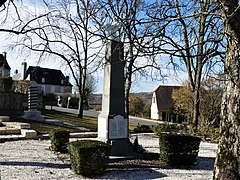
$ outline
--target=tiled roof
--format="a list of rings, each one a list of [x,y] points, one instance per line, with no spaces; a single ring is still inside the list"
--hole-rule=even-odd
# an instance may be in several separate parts
[[[37,66],[29,66],[26,73],[26,76],[27,78],[29,74],[30,76],[30,81],[35,81],[39,84],[44,84],[61,85],[72,86],[71,84],[61,71],[61,70],[52,69],[44,68]],[[44,81],[41,80],[45,79],[44,80]]]
[[[158,107],[158,110],[161,111],[169,111],[174,105],[174,103],[172,97],[172,93],[174,89],[178,89],[181,87],[179,86],[168,86],[160,85],[155,91],[156,95],[156,99]]]

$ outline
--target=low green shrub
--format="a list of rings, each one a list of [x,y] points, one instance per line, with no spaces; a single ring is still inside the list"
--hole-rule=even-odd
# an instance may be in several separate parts
[[[103,142],[92,140],[78,140],[69,143],[69,148],[68,146],[70,157],[71,165],[71,169],[77,174],[83,175],[83,176],[87,177],[91,177],[97,175],[102,174],[106,168],[106,164],[111,152],[111,145]]]
[[[201,138],[202,136],[205,141],[209,141],[213,142],[218,143],[220,136],[220,128],[216,128],[209,126],[207,127],[200,127],[199,130],[200,134]]]
[[[67,153],[68,151],[68,146],[70,134],[69,131],[59,130],[53,129],[55,130],[51,130],[49,133],[50,138],[51,142],[51,149],[54,151],[63,153]]]
[[[154,132],[149,126],[145,125],[138,125],[137,127],[133,129],[133,133],[153,133]]]
[[[210,128],[209,130],[210,136],[211,137],[209,137],[212,142],[214,142],[218,143],[220,138],[220,128]]]
[[[187,135],[188,133],[188,129],[186,125],[180,124],[173,124],[165,123],[163,124],[159,124],[153,128],[154,133],[160,136],[162,134],[183,134]]]
[[[204,141],[218,142],[220,136],[219,135],[219,128],[215,128],[210,126],[201,126],[197,128],[196,127],[191,125],[175,124],[163,123],[165,124],[158,124],[158,125],[153,127],[154,133],[160,136],[160,135],[165,134],[170,134],[175,135],[173,134],[184,135],[197,136],[201,137]]]
[[[180,135],[171,135],[163,134],[159,136],[160,156],[160,161],[166,162],[167,164],[176,165],[192,165],[195,161],[195,160],[198,155],[201,138],[192,136]]]

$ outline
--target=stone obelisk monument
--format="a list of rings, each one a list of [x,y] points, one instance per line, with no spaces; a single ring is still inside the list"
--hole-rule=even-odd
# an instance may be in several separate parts
[[[129,140],[128,131],[128,126],[129,122],[128,118],[125,113],[124,78],[124,68],[125,64],[124,57],[124,52],[123,43],[119,39],[113,38],[108,41],[106,49],[104,71],[104,80],[102,102],[102,110],[98,118],[98,138],[104,141],[112,144],[112,155],[131,155],[133,151],[132,145]]]

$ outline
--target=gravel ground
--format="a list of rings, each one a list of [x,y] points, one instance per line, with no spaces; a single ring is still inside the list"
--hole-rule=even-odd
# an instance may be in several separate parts
[[[50,179],[59,180],[72,179],[70,180],[87,179],[79,175],[76,175],[70,170],[69,165],[60,160],[56,154],[49,150],[50,142],[49,140],[44,140],[40,141],[36,140],[24,140],[22,141],[14,141],[2,143],[0,145],[0,180],[41,180]],[[173,180],[203,180],[212,179],[212,173],[214,162],[217,146],[216,144],[202,142],[200,146],[200,151],[195,165],[187,168],[166,167],[162,166],[161,167],[137,168],[126,168],[119,170],[114,170],[108,169],[105,174],[94,179],[132,179],[141,180],[150,179]],[[152,134],[142,134],[137,137],[139,142],[146,150],[152,152],[159,152],[158,143],[158,138]]]

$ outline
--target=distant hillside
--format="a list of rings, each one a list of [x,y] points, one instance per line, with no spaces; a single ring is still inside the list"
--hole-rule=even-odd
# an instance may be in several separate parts
[[[151,103],[152,98],[152,94],[154,93],[151,92],[141,92],[137,93],[130,93],[136,95],[142,99],[145,104],[150,103]]]
[[[92,94],[91,96],[90,94],[89,100],[89,104],[91,109],[101,110],[102,98],[102,94]],[[145,104],[150,103],[151,103],[152,95],[152,93],[150,92],[141,92],[137,93],[130,93],[136,95],[141,98],[144,102]]]
[[[93,94],[91,95],[90,95],[89,99],[89,103],[90,109],[94,109],[99,111],[100,109],[101,111],[102,98],[102,94]]]

